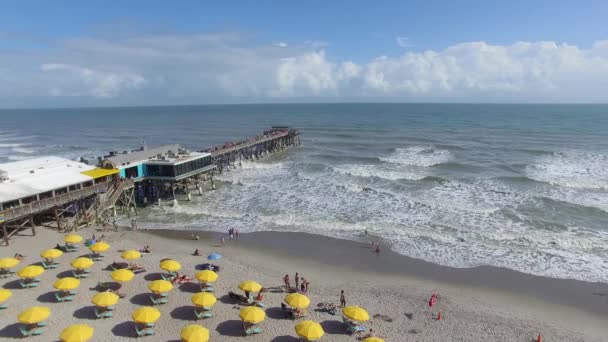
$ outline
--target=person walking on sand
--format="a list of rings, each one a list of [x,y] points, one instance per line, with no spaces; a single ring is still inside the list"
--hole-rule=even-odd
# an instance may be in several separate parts
[[[290,281],[289,276],[287,273],[283,279],[287,292],[288,291],[290,290]]]
[[[340,297],[340,305],[342,308],[346,307],[346,302],[344,292],[344,290],[341,290]]]

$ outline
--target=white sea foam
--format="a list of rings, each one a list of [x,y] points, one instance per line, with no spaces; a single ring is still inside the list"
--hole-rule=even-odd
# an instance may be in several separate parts
[[[359,191],[369,176],[365,173],[362,180],[352,176],[357,167],[365,171],[367,166],[319,169],[305,173],[292,162],[277,163],[249,163],[217,177],[226,183],[215,191],[205,192],[203,197],[195,196],[192,202],[182,202],[176,207],[165,206],[155,207],[144,217],[152,226],[181,229],[194,229],[201,227],[212,230],[238,229],[243,232],[272,230],[306,232],[347,239],[358,239],[363,229],[383,238],[398,253],[453,267],[469,267],[488,264],[540,275],[595,281],[608,281],[608,267],[603,261],[608,252],[604,242],[608,237],[607,232],[589,230],[584,227],[571,227],[559,232],[531,227],[526,215],[518,212],[520,206],[542,206],[535,194],[515,191],[498,181],[484,180],[469,183],[453,180],[443,183],[428,183],[422,190],[398,191],[387,187],[371,192]]]
[[[564,152],[558,152],[551,155],[540,158],[536,163],[527,167],[526,172],[529,177],[535,180],[561,186],[577,188],[596,189],[608,190],[608,154],[604,154],[579,151],[568,151]]]
[[[367,178],[370,177],[376,177],[391,180],[400,180],[404,179],[409,180],[418,180],[423,179],[426,175],[412,171],[406,169],[397,165],[387,165],[389,166],[382,165],[360,164],[346,164],[342,165],[336,166],[334,168],[336,172],[348,175]]]
[[[412,146],[405,148],[397,148],[394,152],[387,156],[379,158],[381,161],[389,163],[424,167],[428,167],[447,162],[453,158],[453,156],[450,151],[436,148],[433,146]]]
[[[20,147],[13,147],[12,150],[13,152],[27,154],[31,154],[36,152],[36,151],[30,148]]]

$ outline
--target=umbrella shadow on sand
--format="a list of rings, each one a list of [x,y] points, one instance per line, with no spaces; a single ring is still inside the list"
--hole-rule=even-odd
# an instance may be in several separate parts
[[[184,283],[179,286],[179,290],[183,292],[190,293],[196,293],[200,292],[200,285],[195,283],[189,282],[185,283]]]
[[[282,320],[288,319],[285,311],[279,307],[272,307],[265,310],[267,317],[271,319]]]
[[[216,331],[222,335],[225,336],[232,336],[234,337],[239,336],[243,336],[243,328],[242,321],[238,320],[229,320],[221,323],[217,326]]]
[[[66,270],[68,271],[64,271],[57,274],[56,277],[60,279],[66,277],[73,277],[73,271],[71,270]]]
[[[141,293],[131,297],[130,302],[133,304],[139,305],[146,306],[152,305],[150,298],[150,296],[153,294],[149,293]]]
[[[37,299],[37,301],[43,303],[56,303],[58,302],[55,296],[55,294],[58,292],[56,291],[51,291],[40,295]]]
[[[78,319],[87,319],[92,320],[96,319],[95,313],[94,311],[96,307],[97,306],[85,306],[74,311],[73,316],[74,317]]]
[[[282,336],[278,336],[272,339],[270,342],[301,342],[302,340],[292,336],[286,335]]]
[[[114,336],[125,337],[135,337],[134,329],[136,324],[135,323],[131,321],[126,321],[128,322],[123,322],[118,324],[113,327],[111,331]]]
[[[3,285],[3,288],[8,289],[14,290],[15,289],[22,289],[22,287],[20,284],[20,280],[14,280],[9,282],[8,282]]]
[[[18,338],[22,337],[21,332],[20,334],[19,327],[23,325],[20,323],[14,323],[4,327],[0,332],[0,337],[5,338]]]
[[[170,312],[171,317],[175,319],[191,321],[195,321],[196,319],[194,312],[194,308],[193,306],[189,306],[185,306],[177,307]]]
[[[144,276],[144,279],[147,281],[161,280],[162,278],[162,274],[165,274],[163,273],[156,272],[152,273],[149,273]]]
[[[344,323],[336,320],[327,320],[320,323],[324,331],[328,334],[347,334]]]

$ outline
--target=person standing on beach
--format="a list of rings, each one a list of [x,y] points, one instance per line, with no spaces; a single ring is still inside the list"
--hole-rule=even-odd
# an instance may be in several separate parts
[[[239,240],[238,239],[239,235],[239,231],[237,228],[235,231],[235,239]]]
[[[343,309],[346,305],[346,302],[344,292],[344,290],[341,290],[340,297],[340,305]]]
[[[296,292],[299,288],[299,282],[300,280],[298,272],[296,272],[295,277],[295,284]]]
[[[286,290],[289,291],[290,289],[290,281],[289,276],[287,273],[283,279],[284,283],[286,287]]]

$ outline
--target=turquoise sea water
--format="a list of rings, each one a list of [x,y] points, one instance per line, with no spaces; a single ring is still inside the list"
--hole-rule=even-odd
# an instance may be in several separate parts
[[[533,274],[608,282],[608,105],[356,104],[195,106],[140,108],[27,110],[0,110],[0,162],[51,154],[73,157],[100,155],[110,150],[138,148],[143,138],[149,146],[177,142],[191,149],[199,149],[257,133],[270,125],[292,125],[302,130],[302,146],[253,164],[246,164],[221,176],[218,190],[175,206],[152,207],[143,212],[140,221],[150,227],[223,230],[233,227],[242,231],[275,230],[302,231],[350,239],[360,239],[364,228],[399,253],[454,267],[467,267],[485,264],[506,267]]]

